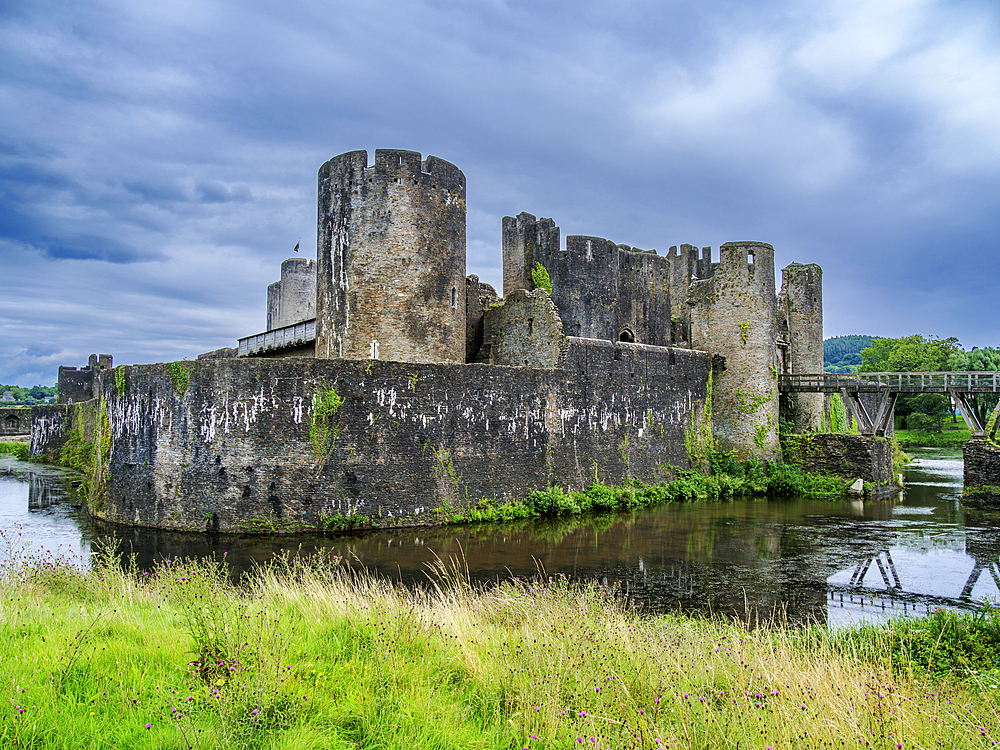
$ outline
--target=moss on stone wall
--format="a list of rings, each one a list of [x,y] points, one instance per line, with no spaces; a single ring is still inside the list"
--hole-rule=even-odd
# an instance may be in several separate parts
[[[344,401],[333,386],[316,392],[313,396],[309,438],[312,445],[314,455],[318,461],[323,461],[327,455],[330,445],[331,422]],[[333,426],[334,441],[339,431],[337,426]]]
[[[102,399],[72,405],[67,438],[59,454],[57,463],[80,472],[83,476],[80,491],[87,501],[88,509],[98,516],[104,510],[110,477],[109,467],[112,442],[112,432],[106,404]]]
[[[182,397],[188,388],[190,378],[189,365],[183,362],[177,361],[168,364],[167,369],[177,395]]]

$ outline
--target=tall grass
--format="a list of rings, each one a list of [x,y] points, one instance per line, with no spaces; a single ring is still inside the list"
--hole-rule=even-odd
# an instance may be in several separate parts
[[[576,584],[564,576],[514,579],[488,587],[473,586],[460,566],[439,566],[424,589],[408,591],[328,558],[291,558],[264,567],[238,588],[230,584],[223,565],[209,560],[163,562],[147,575],[105,557],[92,572],[56,561],[16,557],[3,568],[0,593],[1,746],[16,748],[162,747],[167,748],[610,748],[987,747],[1000,737],[991,671],[964,672],[962,680],[938,671],[903,669],[890,657],[888,630],[868,628],[845,634],[690,617],[641,617],[615,591],[597,584]]]
[[[13,455],[20,460],[25,461],[29,461],[29,447],[28,443],[22,442],[0,442],[0,453],[5,453]]]

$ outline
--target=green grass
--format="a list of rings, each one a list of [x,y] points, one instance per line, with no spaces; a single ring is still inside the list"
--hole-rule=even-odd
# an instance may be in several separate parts
[[[928,621],[910,620],[904,629],[866,628],[840,633],[775,625],[751,629],[746,622],[675,616],[642,617],[606,586],[577,585],[561,575],[534,582],[514,579],[488,587],[474,587],[460,566],[438,566],[427,589],[411,591],[351,570],[334,558],[275,563],[235,589],[215,562],[180,560],[162,563],[150,575],[124,571],[110,560],[89,573],[60,562],[15,555],[0,580],[0,746],[43,748],[582,748],[987,747],[998,737],[996,626],[980,627],[974,639],[985,658],[963,662],[954,650],[931,646],[930,669],[918,668],[929,652],[891,648],[925,628]],[[959,644],[950,616],[922,642]]]
[[[959,419],[953,422],[949,420],[944,423],[945,429],[941,432],[919,431],[900,429],[895,429],[895,436],[901,447],[948,447],[959,448],[972,437],[963,420]],[[962,429],[948,429],[959,425]]]
[[[13,455],[20,460],[25,461],[29,461],[29,447],[28,443],[18,442],[0,442],[0,453],[5,453]]]
[[[647,484],[635,479],[623,485],[608,485],[598,482],[583,491],[565,491],[559,486],[533,491],[525,500],[503,501],[485,499],[468,509],[443,509],[440,514],[448,523],[465,523],[509,521],[527,518],[543,518],[630,509],[667,503],[727,499],[749,496],[783,497],[801,495],[819,495],[842,497],[849,483],[837,477],[805,472],[798,467],[777,462],[740,461],[728,454],[716,454],[711,460],[713,472],[707,475],[700,472],[677,469],[675,479],[657,484]]]

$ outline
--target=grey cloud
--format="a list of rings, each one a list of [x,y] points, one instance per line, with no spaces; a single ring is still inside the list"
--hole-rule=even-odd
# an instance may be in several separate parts
[[[360,148],[408,148],[450,160],[466,171],[469,187],[469,271],[499,286],[500,218],[523,210],[554,218],[566,233],[594,234],[660,251],[680,242],[717,246],[723,241],[753,237],[776,245],[779,261],[819,261],[825,266],[828,334],[933,332],[959,335],[967,346],[996,344],[996,321],[963,313],[955,298],[987,306],[999,293],[991,247],[1000,225],[996,195],[1000,142],[988,126],[1000,115],[1000,95],[984,84],[1000,63],[996,8],[985,2],[898,4],[893,14],[835,2],[638,2],[615,6],[600,2],[345,0],[336,7],[300,0],[277,6],[263,2],[73,4],[41,1],[0,17],[2,93],[12,105],[0,118],[0,259],[9,283],[38,299],[24,311],[0,301],[0,371],[39,372],[52,364],[27,351],[39,341],[81,363],[90,350],[112,351],[119,361],[177,359],[232,342],[263,324],[264,290],[297,240],[307,255],[314,244],[316,169],[333,154]],[[71,300],[81,287],[101,301],[99,313]]]

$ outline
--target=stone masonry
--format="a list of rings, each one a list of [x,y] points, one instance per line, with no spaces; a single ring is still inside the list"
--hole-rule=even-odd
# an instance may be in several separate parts
[[[282,262],[280,270],[280,280],[267,287],[267,313],[266,330],[271,331],[315,318],[316,282],[316,266],[314,261],[303,258],[290,258]]]
[[[794,263],[783,269],[781,290],[778,296],[778,309],[779,370],[783,373],[822,373],[824,368],[823,336],[822,270],[818,265]],[[783,411],[790,415],[796,433],[819,432],[823,426],[824,394],[794,393],[787,395]]]
[[[376,150],[374,165],[368,166],[366,151],[351,152],[331,159],[319,171],[319,193],[316,307],[316,356],[320,358],[377,359],[414,362],[466,362],[466,289],[465,176],[456,166],[430,155],[424,162],[415,151]]]
[[[711,278],[693,282],[688,302],[691,307],[691,344],[693,348],[716,354],[720,357],[713,371],[713,431],[720,448],[764,459],[777,459],[780,454],[778,439],[778,401],[776,375],[776,298],[774,288],[773,247],[757,242],[725,243],[720,249],[720,261]]]
[[[434,509],[466,507],[482,499],[513,500],[553,484],[580,490],[597,480],[620,483],[632,476],[652,482],[687,462],[684,436],[701,419],[710,356],[700,352],[572,339],[564,366],[560,369],[317,359],[216,359],[189,363],[189,384],[181,393],[165,364],[126,367],[123,392],[108,387],[105,402],[113,437],[107,501],[97,514],[114,522],[163,528],[233,532],[315,528],[336,517],[363,517],[362,525],[433,523],[439,516]],[[343,400],[317,448],[311,416],[315,398],[331,387]]]
[[[972,505],[986,506],[993,508],[1000,507],[1000,446],[988,440],[975,438],[966,443],[963,450],[964,466],[964,481],[963,502]]]

